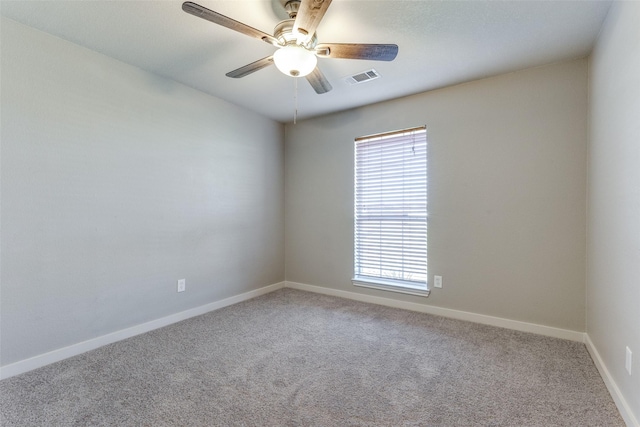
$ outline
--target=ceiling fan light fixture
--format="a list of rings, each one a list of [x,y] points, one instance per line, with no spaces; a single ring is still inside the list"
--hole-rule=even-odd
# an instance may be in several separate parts
[[[274,53],[273,58],[276,67],[283,73],[289,76],[296,77],[302,77],[311,73],[315,68],[317,64],[317,58],[315,53],[299,45],[294,44],[290,44],[279,49]]]

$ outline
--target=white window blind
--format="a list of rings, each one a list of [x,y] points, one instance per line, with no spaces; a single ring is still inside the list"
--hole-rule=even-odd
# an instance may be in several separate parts
[[[355,223],[354,284],[358,285],[423,294],[427,289],[427,150],[426,127],[405,130],[359,138],[355,142]]]

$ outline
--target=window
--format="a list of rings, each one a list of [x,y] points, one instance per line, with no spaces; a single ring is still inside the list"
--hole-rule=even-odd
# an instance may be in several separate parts
[[[427,150],[426,127],[416,128],[357,138],[355,142],[354,264],[354,285],[420,295],[428,295],[427,282]]]

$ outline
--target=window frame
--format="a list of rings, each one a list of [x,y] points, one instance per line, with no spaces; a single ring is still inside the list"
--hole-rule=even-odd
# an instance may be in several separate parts
[[[354,197],[353,270],[352,284],[356,286],[421,296],[428,296],[430,292],[428,276],[427,255],[427,233],[428,215],[427,208],[428,204],[427,195],[428,143],[426,126],[420,126],[411,128],[359,137],[354,140]],[[390,189],[390,178],[385,182],[384,167],[392,167],[387,165],[381,165],[378,174],[373,177],[364,177],[360,174],[358,160],[362,155],[364,148],[359,151],[359,144],[367,144],[384,143],[385,138],[401,144],[403,149],[409,144],[417,134],[422,139],[418,142],[424,145],[424,173],[419,176],[415,177],[417,184],[424,187],[424,209],[418,215],[418,219],[424,214],[424,246],[420,245],[424,253],[424,280],[399,280],[383,276],[383,266],[402,266],[402,275],[406,277],[405,266],[414,267],[420,263],[400,261],[397,265],[394,261],[389,264],[380,261],[380,273],[375,275],[361,274],[369,259],[361,254],[372,247],[381,253],[384,251],[383,244],[373,246],[369,243],[358,245],[359,238],[364,235],[370,238],[366,233],[366,220],[359,221],[359,216],[366,207],[367,195],[362,195],[366,190],[359,192],[358,183],[366,180],[382,182],[381,190]],[[400,217],[410,217],[411,208],[407,207],[408,203],[404,201],[405,182],[412,180],[406,178],[403,159],[402,176],[403,202],[394,204],[392,208],[401,207],[403,213]],[[380,217],[379,222],[384,225],[384,211],[388,208],[379,203],[379,213],[372,215]],[[398,213],[388,213],[388,221],[397,221]],[[415,219],[405,221],[401,219],[402,225],[416,223]],[[404,253],[407,248],[413,249],[403,243],[399,252]],[[383,148],[380,148],[379,158],[383,157]],[[383,243],[384,236],[381,230],[379,236]],[[397,152],[404,156],[400,147]],[[384,200],[386,196],[382,196],[377,201]],[[388,239],[387,243],[398,243]],[[369,162],[364,168],[371,167]],[[415,231],[413,235],[422,235]],[[404,227],[401,235],[405,236]],[[359,264],[363,257],[365,261]],[[406,141],[401,140],[406,137]]]

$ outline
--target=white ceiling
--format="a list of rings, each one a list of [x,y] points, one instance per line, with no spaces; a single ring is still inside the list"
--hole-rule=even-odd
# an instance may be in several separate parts
[[[610,5],[610,0],[586,1],[431,1],[408,1],[334,0],[317,30],[319,42],[394,43],[399,46],[398,57],[392,62],[333,59],[319,59],[318,64],[334,88],[331,92],[318,96],[305,80],[300,79],[298,89],[298,117],[303,118],[346,109],[498,74],[588,55],[594,43]],[[240,79],[227,78],[225,73],[271,54],[275,50],[272,46],[183,12],[180,1],[17,1],[1,0],[0,12],[4,16],[159,75],[163,76],[283,122],[292,121],[294,105],[294,79],[282,74],[273,66]],[[287,18],[279,0],[194,0],[201,5],[271,34],[276,23]],[[374,67],[383,78],[352,86],[344,81],[345,77]]]

